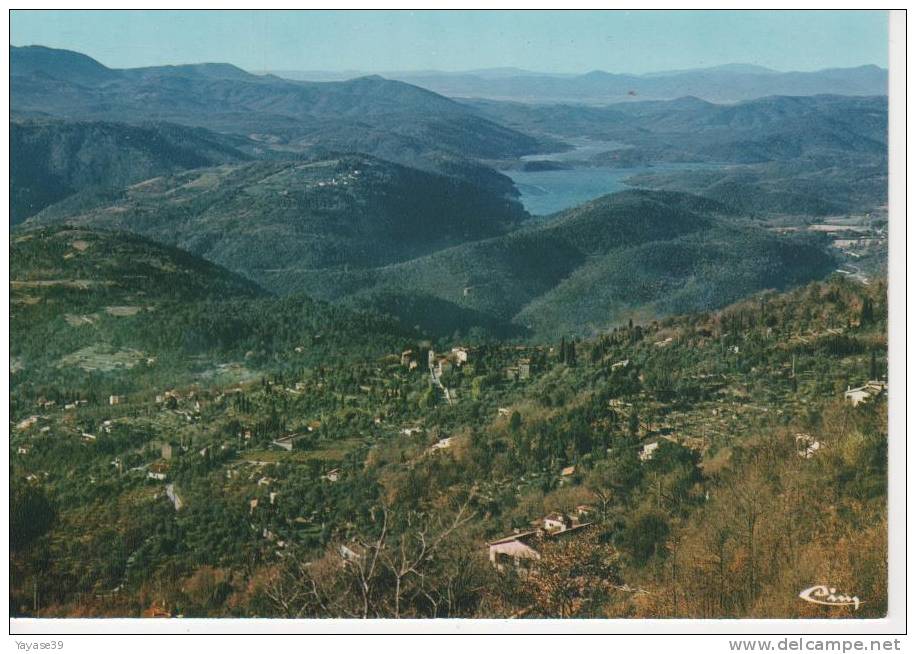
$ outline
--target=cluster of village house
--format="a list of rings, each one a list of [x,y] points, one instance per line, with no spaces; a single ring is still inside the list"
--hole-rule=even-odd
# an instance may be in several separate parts
[[[855,388],[848,387],[844,394],[844,399],[854,406],[874,401],[887,391],[887,382],[882,380],[870,380],[865,385]],[[823,447],[823,443],[806,433],[798,433],[795,438],[796,450],[799,456],[803,458],[810,458]],[[667,434],[659,440],[644,444],[639,454],[639,459],[644,462],[650,460],[660,445],[662,439],[677,443],[677,439]]]
[[[850,402],[854,407],[864,402],[868,402],[878,398],[887,391],[887,385],[886,381],[880,380],[870,380],[865,385],[855,388],[847,388],[844,395],[845,399]]]
[[[524,380],[529,378],[531,373],[531,361],[527,358],[520,358],[516,366],[507,367],[505,371],[506,379],[512,381]]]
[[[594,513],[593,507],[586,505],[579,505],[573,515],[560,512],[552,513],[534,522],[530,530],[516,533],[488,542],[487,546],[490,563],[501,573],[513,569],[523,577],[528,575],[534,562],[541,558],[541,549],[545,543],[578,536],[594,524],[588,520]]]
[[[430,349],[427,356],[427,363],[430,370],[436,377],[440,377],[455,366],[459,367],[470,361],[474,354],[474,350],[467,347],[459,346],[453,348],[450,352],[442,354]],[[532,363],[528,357],[519,358],[516,364],[508,367],[504,371],[506,379],[513,381],[530,378],[532,370]],[[401,352],[401,365],[412,371],[419,366],[418,355],[412,348]]]
[[[427,355],[427,363],[431,371],[439,378],[455,366],[459,367],[464,364],[468,363],[473,353],[473,349],[458,346],[453,348],[450,352],[444,354],[435,352],[433,349],[429,349]],[[420,354],[412,349],[406,349],[401,354],[401,365],[411,370],[416,369],[419,365],[419,358]]]
[[[318,181],[316,185],[319,187],[334,186],[347,186],[350,182],[357,181],[361,174],[361,170],[356,169],[351,172],[344,174],[339,177],[332,177],[326,180]]]
[[[531,571],[533,564],[541,558],[541,551],[545,543],[571,538],[581,535],[595,523],[589,521],[595,510],[589,505],[579,505],[572,515],[562,512],[554,512],[538,520],[533,521],[531,529],[523,532],[519,531],[507,536],[486,543],[490,563],[500,572],[515,571],[522,577],[526,577]],[[351,542],[338,545],[337,551],[344,563],[358,563],[365,554],[365,550],[359,543]]]
[[[591,513],[592,508],[584,505],[576,508],[576,516],[560,513],[553,513],[545,517],[540,525],[529,531],[511,534],[487,543],[490,562],[498,571],[513,569],[522,575],[527,575],[533,563],[541,558],[540,549],[543,543],[556,539],[574,537],[593,523],[584,521]],[[851,388],[846,391],[845,398],[854,406],[874,400],[887,391],[887,382],[873,380],[857,388]],[[821,443],[809,434],[800,433],[795,435],[796,449],[799,456],[808,460],[822,447]],[[649,461],[659,446],[660,441],[645,444],[639,454],[640,461]]]
[[[574,537],[594,523],[583,521],[593,514],[593,508],[587,505],[579,505],[574,516],[563,513],[553,513],[536,522],[533,529],[509,535],[487,543],[490,563],[500,572],[513,569],[524,577],[528,575],[534,562],[541,558],[540,550],[544,543],[557,539]],[[854,406],[874,400],[887,391],[887,382],[873,380],[860,387],[847,389],[844,398]],[[822,443],[807,433],[798,433],[795,437],[797,455],[808,460],[822,448]],[[660,445],[661,440],[643,444],[638,458],[643,462],[650,461]],[[561,474],[567,476],[575,473],[575,466],[563,469]],[[662,439],[678,442],[674,437],[663,435]]]
[[[532,563],[540,558],[539,550],[543,543],[560,538],[569,538],[581,533],[593,523],[582,521],[591,513],[591,506],[578,506],[574,516],[562,513],[554,513],[545,517],[531,530],[521,533],[515,533],[487,543],[491,563],[500,571],[511,567],[526,575]],[[473,355],[473,350],[463,347],[456,347],[442,356],[429,349],[427,362],[435,380],[453,367],[467,363]],[[145,467],[149,479],[166,482],[177,445],[169,442],[152,443],[159,451],[161,458]],[[887,382],[882,380],[870,380],[860,387],[846,389],[844,399],[854,406],[873,401],[887,392]],[[799,457],[811,458],[823,445],[809,434],[796,434],[796,447]],[[512,380],[527,379],[531,372],[531,360],[522,357],[517,364],[506,369],[506,378]],[[155,397],[157,404],[166,404],[176,409],[179,402],[195,399],[193,393],[185,398],[173,390]],[[297,441],[306,436],[294,434],[275,439],[272,444],[290,452]],[[642,445],[639,457],[643,462],[650,460],[661,443],[660,440]],[[401,364],[411,370],[418,367],[417,358],[412,349],[401,353]],[[166,486],[166,495],[178,511],[183,505],[183,501],[171,483]],[[30,430],[43,416],[29,416],[14,426],[20,431]],[[360,554],[341,545],[341,553],[347,561],[357,559]],[[444,438],[431,447],[430,451],[448,448],[451,444],[451,438]],[[322,479],[332,482],[339,480],[340,471],[336,469],[323,474]],[[124,396],[112,395],[107,399],[112,407],[124,402]],[[87,404],[85,399],[63,406],[64,410],[76,408],[80,404]],[[95,434],[81,433],[85,444],[96,440]],[[562,471],[561,475],[567,477],[575,473],[575,466],[570,466]],[[30,453],[28,446],[18,446],[18,454],[23,455]],[[39,401],[39,407],[49,408],[56,403],[50,401]],[[102,423],[102,431],[111,431],[111,420]],[[627,367],[629,360],[614,364],[614,368]],[[27,479],[32,482],[41,479],[38,475],[30,474]],[[270,492],[270,503],[274,503],[278,492]],[[195,401],[193,411],[199,414],[200,406],[199,401]],[[257,498],[251,501],[252,512],[257,506]],[[270,483],[266,478],[261,478],[257,484]],[[122,468],[118,457],[112,464]],[[498,413],[508,415],[509,411],[501,408]],[[205,456],[208,448],[200,450],[201,456]],[[40,430],[45,433],[50,428],[46,426]],[[662,436],[670,440],[676,440],[669,436]]]

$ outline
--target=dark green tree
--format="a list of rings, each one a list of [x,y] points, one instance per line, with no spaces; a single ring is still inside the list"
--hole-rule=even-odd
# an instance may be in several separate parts
[[[43,490],[34,486],[16,484],[11,488],[10,507],[10,546],[13,551],[23,551],[50,529],[56,521],[56,509]]]
[[[670,531],[667,520],[663,514],[655,512],[645,512],[637,515],[630,519],[618,537],[618,546],[622,549],[639,565],[643,565],[652,557],[664,552],[664,544]]]

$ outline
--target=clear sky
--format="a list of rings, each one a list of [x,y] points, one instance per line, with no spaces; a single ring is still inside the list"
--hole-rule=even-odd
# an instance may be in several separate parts
[[[539,71],[579,73],[597,69],[623,73],[639,73],[747,62],[780,70],[811,70],[872,64],[887,67],[887,16],[885,11],[370,11],[69,11],[13,10],[11,17],[11,44],[20,45],[36,44],[81,51],[114,68],[183,63],[229,62],[247,70],[351,70],[367,72],[419,70],[464,70],[495,67],[516,67]]]

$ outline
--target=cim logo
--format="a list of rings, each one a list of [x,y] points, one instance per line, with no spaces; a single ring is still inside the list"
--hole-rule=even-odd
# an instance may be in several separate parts
[[[853,606],[856,611],[862,603],[858,597],[840,593],[838,594],[836,588],[829,587],[825,585],[817,585],[806,589],[799,593],[799,597],[804,600],[812,603],[831,606]]]

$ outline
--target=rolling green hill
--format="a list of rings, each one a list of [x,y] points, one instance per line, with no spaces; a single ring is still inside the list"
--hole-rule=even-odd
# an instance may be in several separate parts
[[[527,304],[513,319],[539,333],[596,333],[608,326],[608,318],[646,320],[679,313],[713,310],[762,289],[785,289],[823,276],[833,269],[831,259],[814,244],[775,237],[762,230],[749,227],[713,223],[707,228],[672,238],[619,248],[590,260],[549,292]]]
[[[80,191],[95,187],[118,188],[159,175],[189,169],[250,160],[252,155],[239,149],[254,144],[242,138],[219,135],[203,129],[163,123],[135,126],[119,123],[34,120],[10,122],[10,158],[11,224],[16,224],[47,206]]]
[[[262,162],[197,170],[149,180],[115,193],[81,194],[49,208],[26,222],[26,227],[62,223],[129,231],[180,247],[260,282],[288,269],[304,271],[334,267],[366,268],[406,260],[452,245],[504,233],[526,215],[516,202],[493,195],[460,180],[404,167],[369,157],[352,155],[311,162]]]
[[[879,618],[887,614],[887,211],[865,216],[833,215],[882,201],[886,176],[886,98],[770,97],[728,106],[693,98],[600,107],[459,103],[421,88],[376,77],[325,83],[296,82],[214,63],[115,70],[77,52],[11,47],[11,214],[10,244],[9,607],[14,617],[527,618]],[[520,81],[515,71],[484,74],[511,95],[541,82],[548,98],[578,87],[584,99],[640,81],[639,93],[734,84],[732,99],[762,88],[881,88],[881,69],[783,75],[754,66],[636,77],[603,73]],[[538,219],[524,212],[512,183],[489,164],[539,171],[689,161],[716,164],[699,171],[673,166],[629,180],[635,187]],[[862,598],[862,608],[808,604],[797,592],[817,579]],[[506,569],[486,554],[494,539],[519,539],[538,554]],[[571,137],[586,161],[545,161],[522,158]],[[569,530],[539,533],[558,512]],[[623,147],[604,153],[588,137]],[[860,403],[843,392],[862,383]],[[774,214],[831,214],[831,220]]]
[[[368,312],[358,312],[301,297],[276,298],[248,280],[186,252],[125,233],[65,227],[52,227],[13,235],[10,253],[11,295],[11,397],[39,397],[49,385],[75,397],[107,397],[106,393],[143,391],[203,380],[243,381],[256,378],[262,369],[281,370],[318,361],[344,361],[353,356],[371,356],[396,349],[408,332],[393,321]]]
[[[309,163],[259,163],[197,170],[147,181],[113,194],[81,194],[51,207],[24,223],[25,229],[59,223],[96,228],[128,230],[184,249],[252,279],[273,292],[308,296],[392,314],[408,326],[419,326],[440,335],[482,329],[502,336],[529,334],[553,337],[563,333],[588,334],[627,318],[648,319],[679,312],[714,309],[763,288],[784,288],[823,276],[835,266],[817,240],[774,235],[741,218],[727,205],[686,193],[650,191],[619,192],[527,225],[516,207],[452,180],[364,157],[346,157]]]
[[[146,165],[151,175],[239,160],[214,151],[214,141],[240,150],[256,159],[321,159],[340,153],[365,153],[411,167],[456,178],[503,197],[518,195],[510,179],[477,161],[482,158],[499,159],[560,147],[555,139],[528,135],[488,120],[466,106],[416,86],[372,76],[334,83],[309,83],[287,80],[271,75],[254,75],[227,64],[202,64],[113,70],[80,53],[37,46],[11,47],[11,114],[17,119],[80,121],[81,128],[63,128],[63,134],[41,133],[43,139],[51,142],[58,160],[44,176],[29,174],[41,157],[24,154],[26,180],[15,192],[14,221],[87,186],[76,182],[94,183],[114,158],[123,157],[125,172],[138,172]],[[130,128],[121,124],[120,156],[105,152],[103,146],[112,140],[113,122],[146,128],[154,122],[156,135],[130,135]],[[100,145],[90,144],[78,152],[72,151],[75,129],[104,134]],[[163,152],[163,139],[179,149],[170,165],[151,166],[145,161]],[[175,139],[177,124],[198,129]],[[196,150],[196,166],[183,165],[190,154],[182,150]],[[124,174],[119,181],[123,184],[141,180]]]
[[[880,161],[869,162],[851,155],[818,158],[814,160],[800,160],[731,166],[720,168],[659,173],[647,172],[630,178],[627,183],[643,188],[695,193],[729,205],[737,210],[757,215],[799,215],[816,216],[839,215],[850,212],[867,212],[887,202],[887,164]]]
[[[51,227],[11,235],[9,268],[12,287],[24,291],[56,288],[86,291],[85,296],[103,302],[118,300],[128,295],[153,299],[167,296],[184,302],[223,297],[264,297],[268,293],[248,280],[176,248],[161,245],[135,235],[66,227]]]
[[[523,228],[503,236],[465,244],[409,261],[371,270],[307,272],[291,270],[271,272],[263,278],[266,285],[279,289],[297,289],[325,299],[345,298],[358,305],[367,303],[378,309],[387,310],[413,325],[424,306],[402,300],[420,294],[453,304],[456,322],[471,316],[490,316],[489,328],[500,323],[508,332],[522,328],[544,337],[568,333],[590,333],[628,318],[647,319],[676,312],[714,309],[762,288],[783,288],[822,276],[832,269],[832,261],[817,241],[772,235],[735,217],[725,205],[683,193],[635,191],[613,194],[556,215],[545,222]],[[469,329],[474,323],[458,322],[443,333]]]

